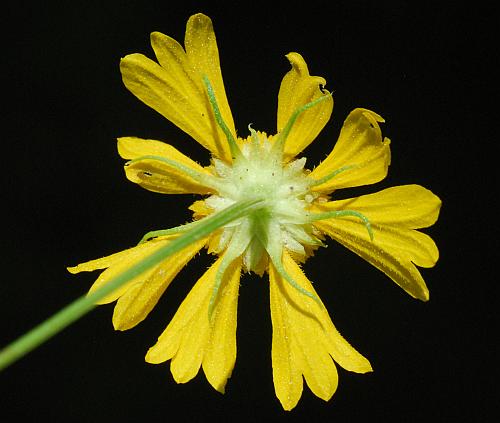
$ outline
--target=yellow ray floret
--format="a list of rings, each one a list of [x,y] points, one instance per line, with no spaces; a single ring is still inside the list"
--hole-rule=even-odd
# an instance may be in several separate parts
[[[206,238],[193,243],[184,249],[162,261],[145,272],[137,276],[121,287],[102,299],[99,303],[104,304],[118,300],[114,310],[113,319],[113,324],[116,330],[124,330],[132,328],[146,318],[149,313],[154,307],[163,293],[178,273],[206,243]],[[177,236],[175,235],[156,238],[152,241],[137,246],[116,254],[95,260],[90,261],[68,269],[72,273],[78,273],[82,271],[89,271],[102,268],[107,268],[99,277],[89,290],[89,294],[100,288],[138,262],[152,254]]]
[[[181,305],[170,323],[158,339],[157,343],[149,350],[146,356],[146,361],[155,364],[171,359],[171,371],[177,383],[185,383],[195,377],[202,365],[208,381],[216,390],[223,392],[228,379],[231,375],[236,358],[236,336],[237,308],[241,263],[240,259],[236,260],[226,271],[217,302],[210,320],[207,312],[218,268],[223,260],[221,256],[198,281]]]
[[[231,160],[230,152],[221,129],[217,127],[210,104],[207,97],[202,78],[205,74],[212,84],[222,115],[234,136],[236,135],[231,112],[227,100],[220,68],[218,50],[211,21],[206,15],[198,14],[191,17],[187,23],[185,41],[185,50],[178,42],[167,36],[157,32],[151,34],[151,42],[159,64],[140,54],[131,54],[121,59],[120,68],[125,86],[143,102],[161,114],[201,144],[217,157],[227,161]]]
[[[337,189],[372,184],[384,179],[387,173],[390,162],[390,142],[386,137],[383,141],[378,122],[385,122],[382,117],[375,113],[366,109],[358,108],[351,112],[345,121],[338,140],[332,151],[322,163],[311,172],[310,177],[318,181],[335,172],[341,171],[334,177],[321,184],[314,186],[313,191],[325,192],[329,193]]]
[[[205,169],[173,147],[163,142],[132,137],[118,138],[118,150],[121,157],[132,160],[125,164],[125,172],[128,179],[144,188],[154,192],[169,194],[182,194],[186,193],[207,194],[213,192],[208,183],[212,175]]]
[[[429,297],[429,291],[420,273],[415,266],[432,267],[438,259],[438,250],[433,240],[427,235],[414,229],[430,227],[438,217],[441,201],[430,191],[418,185],[405,185],[386,189],[377,193],[366,195],[351,199],[330,202],[313,206],[316,211],[356,209],[370,220],[373,233],[373,242],[368,237],[364,225],[357,219],[349,216],[319,221],[313,223],[317,228],[342,244],[382,271],[413,297],[426,301]]]
[[[293,52],[286,55],[292,67],[283,77],[278,96],[277,133],[272,136],[249,127],[250,136],[237,138],[222,79],[217,45],[210,18],[196,13],[187,23],[184,47],[172,38],[157,32],[150,36],[157,63],[141,54],[131,54],[122,59],[120,67],[125,85],[138,98],[172,122],[211,152],[210,165],[203,167],[170,145],[159,141],[130,137],[118,138],[118,153],[128,161],[125,165],[126,178],[146,189],[165,194],[181,193],[200,194],[205,196],[190,206],[194,221],[174,228],[149,231],[136,247],[70,268],[71,273],[105,268],[89,291],[94,293],[104,287],[97,297],[123,283],[120,287],[100,300],[101,304],[117,301],[113,316],[114,329],[124,330],[134,327],[147,316],[179,271],[202,247],[219,257],[195,284],[154,346],[147,352],[146,361],[158,364],[170,360],[171,373],[178,383],[185,383],[195,377],[202,367],[209,384],[222,393],[235,365],[238,292],[241,271],[269,274],[271,315],[273,329],[271,354],[275,392],[284,409],[292,410],[301,397],[304,380],[314,394],[326,401],[332,397],[338,385],[337,364],[349,371],[364,373],[372,370],[370,363],[340,335],[312,285],[299,266],[323,245],[327,235],[345,246],[382,271],[412,296],[425,301],[429,298],[429,291],[417,267],[432,267],[438,259],[438,251],[433,239],[418,230],[430,226],[437,220],[441,202],[433,193],[418,185],[405,185],[350,199],[329,201],[337,189],[373,184],[386,177],[391,159],[389,138],[383,138],[380,125],[385,120],[377,113],[361,108],[354,109],[345,121],[336,144],[323,162],[311,171],[305,167],[306,157],[296,157],[316,138],[331,116],[333,105],[332,94],[324,89],[325,78],[310,75],[307,64],[300,54]]]
[[[316,76],[310,76],[307,65],[302,56],[297,53],[290,53],[286,56],[293,68],[284,76],[280,88],[278,98],[277,131],[281,132],[292,115],[298,108],[325,95],[322,89],[326,83],[324,78]],[[304,112],[299,116],[287,138],[284,149],[286,159],[293,158],[311,143],[317,136],[329,120],[333,109],[333,100],[331,96],[318,105]]]
[[[303,375],[312,393],[325,400],[329,400],[337,388],[338,377],[334,362],[351,371],[365,373],[372,370],[368,361],[345,341],[335,328],[324,305],[303,295],[284,280],[272,265],[270,271],[270,286],[271,314],[273,327],[272,350],[273,373],[276,395],[286,410],[292,409],[301,397]],[[283,254],[283,265],[288,273],[297,283],[310,292],[315,293],[314,289],[299,267],[288,254]]]

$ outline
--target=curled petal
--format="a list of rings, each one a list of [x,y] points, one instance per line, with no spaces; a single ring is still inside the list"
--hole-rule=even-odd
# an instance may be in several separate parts
[[[429,236],[413,229],[431,226],[438,217],[441,201],[431,192],[417,185],[406,185],[387,189],[377,193],[346,200],[334,201],[314,206],[312,211],[341,210],[355,210],[360,212],[370,221],[373,234],[373,241],[369,240],[364,223],[352,215],[313,222],[316,227],[363,258],[383,272],[413,297],[426,301],[429,297],[429,291],[420,273],[415,265],[422,267],[433,267],[438,260],[439,252],[434,242]]]
[[[312,190],[328,193],[340,188],[352,187],[376,183],[386,177],[390,160],[390,142],[387,138],[383,140],[378,122],[385,122],[382,117],[369,110],[358,108],[351,112],[345,121],[338,140],[332,151],[322,163],[311,172],[310,177],[318,181],[342,169],[337,175],[323,183],[316,185]]]
[[[205,169],[173,147],[165,143],[159,141],[142,139],[134,137],[124,137],[118,139],[118,150],[121,157],[133,160],[125,165],[125,172],[128,179],[144,188],[154,192],[169,194],[177,194],[188,193],[207,194],[211,192],[210,187],[205,184],[205,180],[211,179],[211,174]]]
[[[175,40],[158,32],[151,33],[151,43],[157,57],[159,64],[140,54],[131,54],[121,60],[120,67],[124,84],[131,92],[147,105],[161,114],[212,152],[215,156],[227,161],[231,160],[229,148],[223,133],[216,124],[202,79],[204,74],[208,77],[213,87],[221,113],[231,132],[235,135],[234,125],[224,87],[220,68],[218,50],[211,20],[203,14],[196,14],[189,19],[186,28],[185,44],[186,50]]]
[[[302,391],[302,374],[313,393],[324,400],[329,400],[337,388],[338,380],[337,372],[333,359],[347,370],[364,373],[372,370],[368,360],[356,351],[336,330],[324,305],[304,295],[286,281],[271,264],[270,269],[270,288],[271,314],[273,327],[272,350],[273,376],[276,394],[285,410],[293,409],[300,398]],[[283,253],[283,264],[288,274],[304,289],[316,295],[313,287],[300,268],[287,253]]]
[[[285,126],[292,115],[297,109],[324,95],[322,88],[326,83],[325,78],[314,76],[310,76],[307,65],[302,56],[297,53],[288,53],[287,57],[293,67],[284,77],[281,84],[278,97],[278,107],[277,128],[278,132],[282,131]],[[329,120],[333,107],[333,100],[331,97],[304,112],[299,116],[286,140],[284,150],[286,158],[290,159],[294,157],[309,145],[317,136]]]
[[[219,291],[217,300],[210,321],[208,310],[216,278],[217,271],[222,261],[222,257],[217,260],[197,282],[179,308],[174,317],[154,346],[150,348],[146,356],[146,362],[157,364],[172,359],[171,370],[177,383],[185,383],[195,377],[202,365],[208,381],[217,390],[223,393],[227,380],[231,375],[236,359],[236,336],[237,306],[241,265],[240,259],[234,261],[226,271]]]

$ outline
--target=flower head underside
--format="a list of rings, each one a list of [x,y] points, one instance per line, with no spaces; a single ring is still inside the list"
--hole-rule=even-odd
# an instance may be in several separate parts
[[[116,302],[113,317],[114,328],[128,330],[144,320],[180,270],[204,247],[218,258],[196,283],[157,342],[147,353],[146,362],[161,363],[171,359],[171,371],[178,384],[191,380],[202,367],[209,383],[222,393],[235,365],[237,308],[240,274],[246,272],[269,275],[270,303],[273,330],[271,354],[276,395],[286,411],[292,409],[301,397],[304,379],[314,394],[325,400],[329,400],[337,388],[338,378],[335,363],[350,371],[364,373],[372,370],[369,361],[355,350],[336,330],[325,306],[299,266],[331,237],[379,269],[413,297],[427,301],[428,290],[417,267],[432,267],[438,259],[438,250],[429,236],[417,230],[432,225],[439,217],[440,199],[420,185],[404,185],[346,200],[334,200],[334,192],[339,189],[377,183],[386,176],[390,162],[390,141],[381,135],[382,116],[366,109],[357,108],[346,118],[337,142],[325,160],[312,170],[300,154],[320,133],[332,114],[333,100],[322,77],[311,76],[302,56],[296,52],[286,55],[292,67],[284,77],[279,90],[276,135],[269,135],[249,127],[250,136],[238,138],[224,88],[219,61],[218,49],[210,18],[200,13],[188,19],[184,47],[170,37],[156,32],[150,36],[157,63],[140,54],[131,54],[122,59],[120,66],[125,86],[139,99],[169,120],[207,149],[211,156],[211,165],[203,167],[172,146],[160,141],[128,137],[118,138],[118,152],[126,161],[125,172],[128,179],[151,191],[164,194],[198,194],[203,197],[192,204],[193,222],[175,228],[149,232],[136,247],[70,268],[71,273],[105,268],[92,287],[91,292],[103,286],[114,277],[212,216],[252,200],[258,202],[251,210],[147,270],[104,298],[101,303]]]

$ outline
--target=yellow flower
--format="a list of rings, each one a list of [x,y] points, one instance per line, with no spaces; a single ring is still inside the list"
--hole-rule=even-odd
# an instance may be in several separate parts
[[[237,137],[222,80],[217,46],[211,20],[198,13],[188,20],[184,48],[172,38],[156,32],[150,36],[157,63],[140,54],[131,54],[121,60],[121,70],[126,87],[143,102],[161,114],[209,150],[212,158],[210,167],[202,167],[170,145],[158,141],[127,137],[118,139],[118,153],[128,161],[124,169],[128,179],[151,191],[162,193],[193,193],[205,196],[190,207],[194,214],[194,222],[174,229],[149,233],[139,245],[113,255],[78,265],[71,272],[105,269],[91,288],[95,290],[209,216],[240,202],[254,198],[263,199],[261,206],[162,261],[103,299],[102,303],[116,302],[113,317],[114,329],[124,330],[134,327],[148,315],[180,269],[204,247],[219,257],[194,286],[157,342],[146,354],[146,362],[161,363],[171,359],[171,371],[177,383],[184,383],[195,377],[201,366],[210,384],[222,393],[235,364],[238,289],[241,271],[269,274],[271,316],[273,325],[272,362],[276,394],[285,410],[291,410],[301,397],[304,379],[313,393],[324,400],[330,399],[337,387],[338,379],[335,362],[347,370],[364,373],[372,370],[369,361],[348,344],[334,326],[326,309],[298,263],[304,262],[329,236],[374,265],[415,298],[428,300],[428,290],[416,266],[432,267],[438,259],[438,250],[430,237],[416,230],[432,225],[438,217],[440,201],[433,193],[418,185],[399,186],[351,199],[331,201],[330,196],[338,189],[376,183],[386,176],[390,160],[389,140],[382,137],[379,125],[383,118],[367,109],[356,109],[347,117],[335,147],[323,162],[311,171],[305,169],[305,158],[296,158],[316,137],[330,118],[334,103],[323,78],[310,75],[304,59],[297,52],[286,55],[293,68],[282,79],[278,100],[277,135],[270,136],[249,127],[250,135],[245,139]]]

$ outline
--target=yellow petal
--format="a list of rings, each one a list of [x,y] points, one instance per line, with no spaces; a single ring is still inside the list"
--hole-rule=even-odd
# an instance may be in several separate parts
[[[168,194],[188,193],[207,194],[211,192],[211,189],[193,178],[178,168],[167,163],[157,160],[144,158],[140,160],[140,157],[152,155],[162,157],[176,162],[201,175],[211,175],[208,171],[173,147],[163,142],[132,137],[118,138],[118,151],[122,158],[129,159],[138,159],[132,163],[125,165],[125,172],[128,179],[151,191]]]
[[[151,34],[151,42],[159,64],[140,54],[131,54],[122,59],[120,65],[123,81],[127,88],[142,101],[165,117],[204,146],[216,156],[227,161],[231,160],[229,146],[222,131],[216,124],[203,81],[203,75],[207,75],[213,87],[218,104],[224,119],[234,136],[236,136],[234,124],[227,100],[221,75],[217,45],[210,18],[198,13],[188,20],[185,40],[186,52],[178,42],[167,36],[157,32]]]
[[[202,364],[208,381],[218,391],[223,392],[226,383],[232,372],[236,357],[236,315],[241,265],[241,259],[236,260],[226,271],[218,296],[211,320],[207,319],[210,299],[213,291],[216,273],[223,258],[219,258],[198,281],[179,308],[173,319],[159,338],[157,343],[149,350],[146,356],[146,361],[155,364],[171,359],[171,371],[177,383],[185,383],[192,379],[198,372]]]
[[[147,317],[171,282],[178,273],[206,243],[206,239],[202,239],[189,245],[189,246],[166,259],[152,269],[147,278],[142,278],[134,283],[118,300],[114,309],[113,320],[113,325],[116,330],[126,330],[135,326]]]
[[[148,155],[164,157],[180,163],[188,167],[197,172],[210,174],[207,170],[172,146],[161,141],[131,137],[122,137],[117,139],[117,146],[119,155],[126,160],[136,159]]]
[[[207,216],[213,213],[214,211],[213,209],[207,206],[205,201],[203,200],[197,200],[189,206],[189,209],[194,212],[193,214],[193,218],[195,219],[199,219],[203,217]]]
[[[423,267],[432,267],[438,259],[439,253],[434,241],[427,235],[413,229],[431,226],[438,217],[441,201],[431,192],[417,185],[410,185],[390,188],[377,193],[346,200],[334,201],[312,207],[312,212],[323,212],[327,210],[354,210],[360,212],[370,220],[374,237],[371,242],[364,224],[356,217],[348,216],[313,222],[316,227],[354,252],[382,271],[413,297],[426,301],[429,297],[427,286],[415,265]]]
[[[75,274],[82,272],[95,271],[93,270],[103,269],[107,268],[120,261],[132,253],[138,250],[137,246],[104,257],[81,263],[76,266],[66,268],[70,273]],[[145,248],[142,245],[141,248]]]
[[[369,217],[372,223],[415,229],[428,227],[434,224],[438,217],[441,204],[441,200],[429,190],[419,185],[412,184],[400,186],[391,187],[375,193],[349,199],[333,201],[324,203],[318,205],[324,211],[349,209],[350,210],[355,210]]]
[[[210,18],[200,13],[190,17],[187,24],[185,38],[185,47],[188,59],[194,69],[208,77],[213,88],[222,117],[236,139],[236,134],[232,114],[228,102],[222,76],[216,39]],[[223,141],[225,148],[229,148],[224,136]]]
[[[102,272],[89,290],[89,294],[100,288],[135,264],[165,245],[171,239],[176,236],[163,236],[112,255],[89,261],[67,269],[72,273],[78,273],[82,271],[91,271],[104,268],[108,268]],[[114,301],[122,295],[136,282],[148,277],[154,270],[151,269],[134,278],[100,300],[97,304],[106,304]]]
[[[314,76],[310,76],[307,65],[301,55],[297,53],[288,53],[287,57],[293,67],[284,77],[281,84],[278,97],[278,105],[277,128],[279,132],[283,129],[291,116],[298,108],[324,95],[322,88],[326,83],[325,78]],[[333,107],[333,98],[327,99],[301,114],[296,121],[285,143],[285,156],[289,159],[293,158],[311,143],[317,136],[329,120]]]
[[[219,291],[219,298],[217,306],[214,310],[212,317],[211,328],[211,333],[204,358],[202,364],[204,372],[210,384],[218,391],[224,393],[225,386],[227,381],[230,377],[236,361],[236,352],[237,305],[241,267],[241,261],[239,260],[227,270],[230,280],[226,277],[227,282],[225,287]]]
[[[345,369],[361,373],[372,371],[368,361],[345,341],[335,328],[324,305],[320,305],[310,298],[305,296],[283,279],[273,266],[270,266],[270,284],[271,314],[273,327],[272,350],[273,376],[276,394],[285,410],[289,410],[296,406],[302,392],[302,375],[304,375],[306,382],[313,393],[324,400],[329,400],[337,388],[338,378],[334,360]],[[310,292],[315,293],[314,289],[299,267],[288,254],[283,253],[283,264],[289,275],[303,288]]]
[[[340,188],[360,186],[375,183],[385,178],[390,162],[390,142],[387,138],[383,140],[378,122],[384,122],[383,118],[375,113],[365,109],[358,108],[351,112],[345,121],[338,140],[334,148],[324,161],[311,172],[310,177],[318,180],[346,166],[352,166],[352,168],[345,170],[326,182],[313,188],[313,190],[328,193]]]

